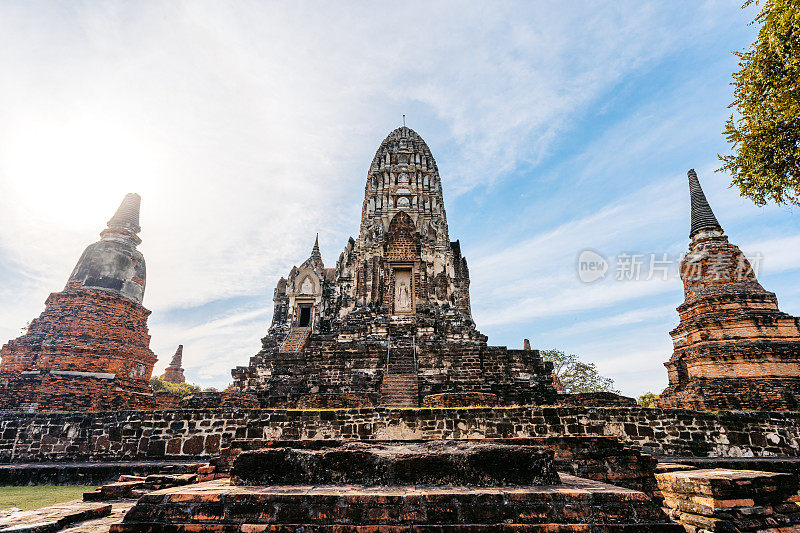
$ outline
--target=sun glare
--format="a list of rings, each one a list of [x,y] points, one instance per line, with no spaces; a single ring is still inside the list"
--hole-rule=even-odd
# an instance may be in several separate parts
[[[36,124],[24,129],[6,148],[4,165],[7,175],[9,197],[14,200],[11,205],[34,216],[43,222],[57,223],[63,227],[79,228],[88,225],[95,225],[109,215],[126,192],[136,192],[145,195],[153,186],[152,154],[144,142],[121,125],[101,120],[82,120],[68,123]],[[75,198],[76,193],[86,201],[77,206],[69,198]]]

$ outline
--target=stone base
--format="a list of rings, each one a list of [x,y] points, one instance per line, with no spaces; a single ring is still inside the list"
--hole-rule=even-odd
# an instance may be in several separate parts
[[[695,379],[679,388],[671,386],[664,391],[657,402],[659,407],[698,410],[796,410],[800,407],[800,378],[787,377],[783,378],[700,379]]]
[[[628,532],[682,532],[684,528],[669,521],[644,493],[564,475],[561,484],[548,486],[484,487],[443,486],[369,487],[354,485],[246,487],[230,485],[225,479],[154,492],[143,496],[120,524],[112,526],[111,532],[126,533],[149,531],[279,531],[378,532],[435,531],[494,532],[498,531],[583,532],[623,531]]]
[[[793,475],[795,483],[800,487],[800,457],[660,457],[658,461],[657,471],[662,472],[669,471],[670,465],[680,464],[685,469],[705,470],[710,469],[751,470],[766,472],[788,473]]]
[[[139,303],[108,291],[93,289],[78,289],[68,286],[64,291],[51,294],[45,303],[45,311],[30,323],[25,334],[8,342],[0,350],[0,410],[62,411],[121,409],[152,409],[156,406],[149,382],[156,357],[149,347],[150,336],[147,331],[147,318],[150,312]]]
[[[800,498],[797,494],[798,483],[792,474],[746,470],[706,469],[704,470],[676,471],[656,474],[657,483],[671,516],[686,526],[687,531],[705,530],[710,532],[751,531],[800,531],[800,507],[796,503]]]
[[[198,462],[162,461],[118,461],[106,462],[94,461],[92,462],[52,462],[0,464],[0,486],[55,485],[98,485],[117,480],[121,475],[128,476],[145,476],[161,472],[180,474],[197,471]]]
[[[453,393],[447,393],[433,394],[425,396],[423,400],[423,407],[442,407],[446,408],[478,406],[490,407],[498,405],[498,399],[497,395],[491,393],[475,392],[455,392]]]
[[[525,444],[470,441],[429,441],[425,442],[369,443],[365,442],[333,443],[317,448],[293,445],[273,447],[241,453],[235,460],[231,472],[232,483],[242,485],[317,485],[354,484],[378,486],[448,485],[481,486],[532,485],[557,484],[559,480],[553,461],[554,451]]]
[[[637,401],[633,398],[624,396],[610,392],[591,392],[589,393],[563,394],[558,396],[558,404],[564,406],[606,407],[637,407]]]
[[[557,472],[623,487],[651,494],[656,490],[654,475],[657,463],[653,457],[610,437],[584,436],[586,437],[539,437],[527,438],[462,440],[457,442],[487,445],[498,444],[533,446],[550,450],[554,453],[554,467]],[[243,452],[254,451],[270,448],[282,448],[329,449],[341,446],[345,441],[330,440],[272,441],[260,439],[231,440],[230,447],[223,451],[221,457],[215,463],[219,471],[229,471],[237,457]],[[417,443],[426,441],[365,441],[375,444],[400,443]]]

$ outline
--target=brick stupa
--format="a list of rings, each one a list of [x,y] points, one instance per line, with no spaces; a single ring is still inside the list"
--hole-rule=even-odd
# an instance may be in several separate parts
[[[136,246],[141,243],[139,220],[140,196],[128,193],[101,235],[101,240],[85,248],[63,291],[50,294],[46,301],[44,312],[31,322],[24,335],[8,342],[0,352],[0,408],[26,410],[94,410],[114,408],[143,408],[152,406],[153,396],[149,383],[156,357],[150,349],[147,319],[150,312],[142,306],[146,279],[144,258]]]
[[[660,397],[660,406],[702,410],[738,409],[768,410],[797,409],[800,403],[800,319],[779,311],[775,294],[767,291],[760,285],[750,263],[738,247],[729,242],[707,201],[693,169],[688,174],[691,202],[690,250],[680,265],[686,301],[677,308],[681,322],[671,333],[675,352],[666,364],[670,383]]]
[[[161,377],[162,380],[170,383],[177,384],[185,383],[184,369],[182,367],[182,359],[183,345],[179,345],[169,365],[165,370],[165,372]]]

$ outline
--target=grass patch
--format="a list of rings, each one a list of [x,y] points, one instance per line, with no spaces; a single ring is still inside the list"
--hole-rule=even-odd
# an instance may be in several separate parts
[[[83,493],[94,490],[95,486],[77,485],[40,485],[36,486],[0,486],[0,509],[15,507],[24,510],[31,510],[55,504],[83,498]]]

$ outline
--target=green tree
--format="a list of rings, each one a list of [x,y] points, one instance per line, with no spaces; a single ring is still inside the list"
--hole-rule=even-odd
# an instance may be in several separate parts
[[[201,390],[199,386],[187,383],[174,384],[163,380],[160,377],[154,376],[150,380],[150,387],[155,392],[160,392],[164,391],[182,397],[197,392]]]
[[[800,2],[796,0],[765,0],[760,11],[753,22],[761,24],[757,39],[746,52],[734,52],[739,58],[739,71],[733,74],[734,100],[731,105],[736,111],[726,123],[724,133],[732,148],[733,155],[719,156],[723,164],[719,171],[728,171],[732,177],[732,184],[738,187],[742,195],[751,199],[760,206],[771,200],[779,204],[800,204]],[[759,1],[747,0],[743,8]]]
[[[600,375],[594,363],[582,363],[575,354],[567,354],[558,350],[552,349],[542,351],[541,355],[545,360],[553,363],[555,376],[561,383],[565,392],[572,393],[599,392],[612,392],[619,395],[619,391],[615,389],[613,380]]]
[[[637,402],[640,407],[649,408],[656,408],[656,400],[659,400],[660,395],[651,392],[647,392],[638,398]]]

